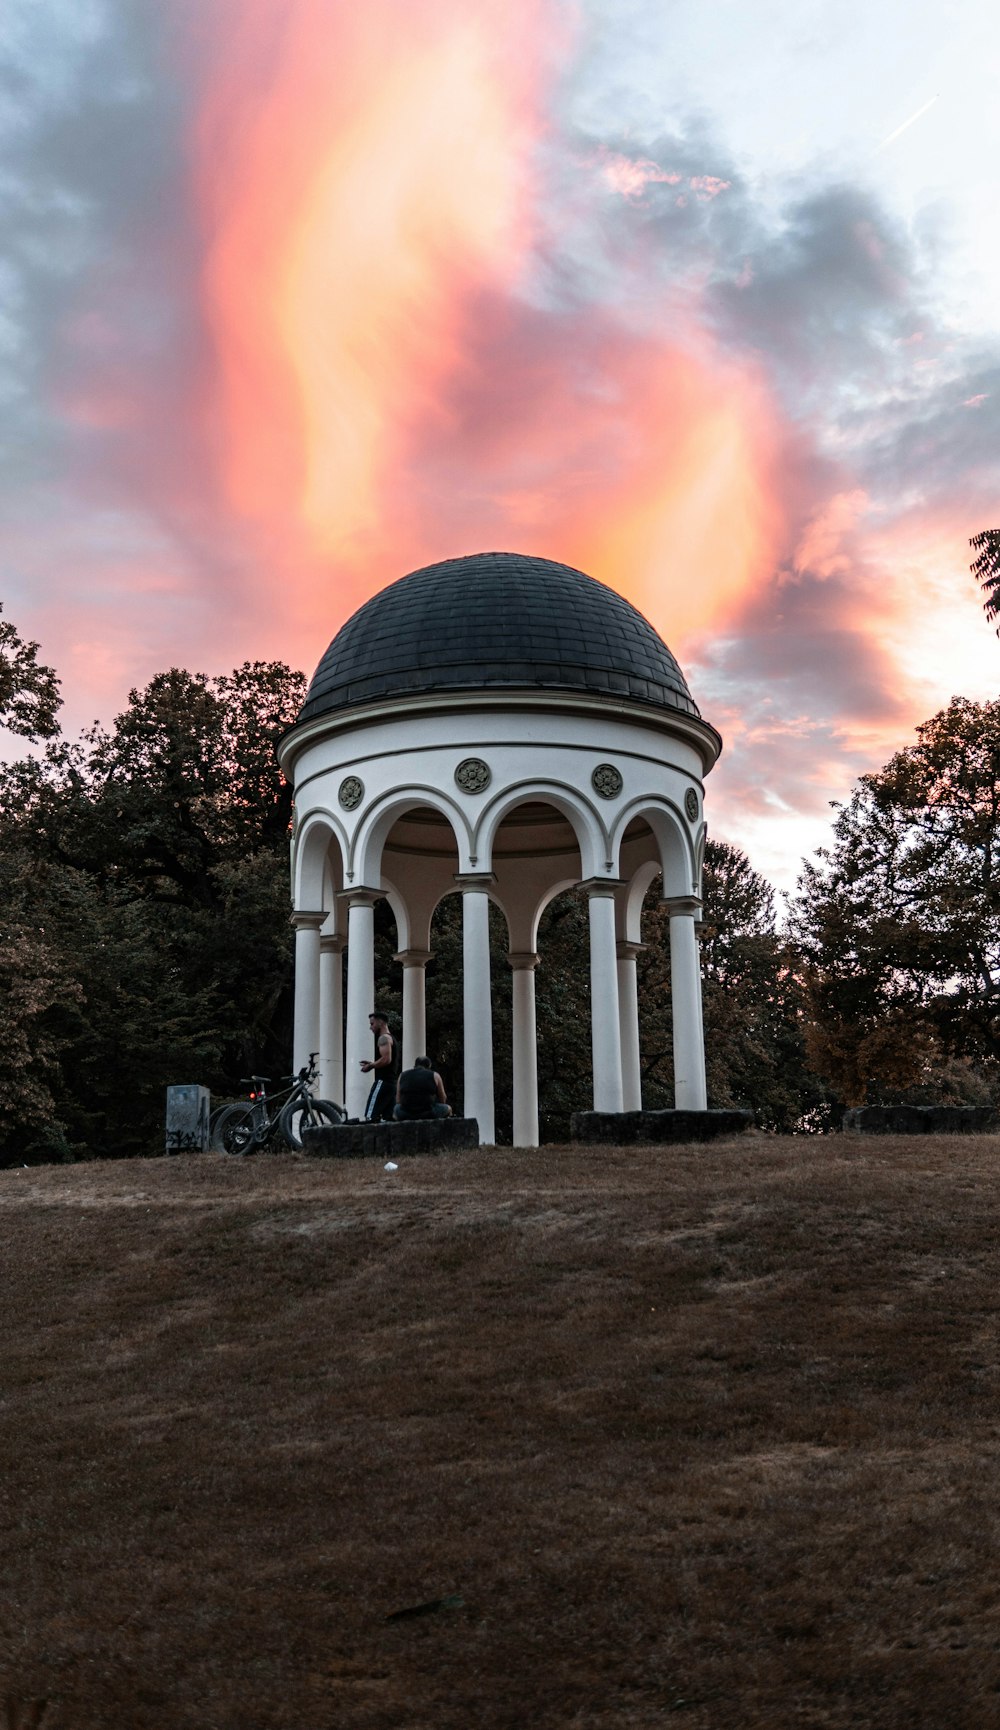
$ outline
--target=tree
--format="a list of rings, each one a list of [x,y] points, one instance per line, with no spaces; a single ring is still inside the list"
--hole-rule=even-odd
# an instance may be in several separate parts
[[[994,1076],[1000,1059],[1000,701],[981,703],[957,698],[917,730],[917,744],[897,753],[881,771],[862,777],[848,805],[838,809],[832,845],[804,868],[794,908],[794,931],[804,958],[810,992],[810,1051],[817,1066],[849,1104],[891,1102],[914,1088],[943,1087],[947,1063]]]
[[[110,729],[93,728],[77,743],[51,743],[42,755],[0,769],[0,884],[4,893],[0,948],[40,955],[39,979],[53,981],[47,992],[7,994],[24,1038],[10,1036],[10,1064],[27,1043],[41,1054],[30,1074],[39,1085],[15,1124],[9,1121],[0,1159],[18,1157],[63,1138],[72,1152],[122,1154],[150,1151],[162,1137],[163,1088],[171,1081],[204,1081],[216,1092],[232,1092],[253,1068],[281,1074],[290,1042],[291,949],[287,850],[292,797],[277,767],[273,748],[300,708],[306,681],[279,663],[250,663],[215,680],[174,669],[135,692]]]
[[[970,540],[970,544],[979,554],[970,568],[984,591],[984,607],[988,620],[1000,619],[1000,530],[988,530],[978,534]],[[1000,635],[1000,622],[996,628]]]
[[[11,622],[0,618],[0,726],[30,740],[53,737],[58,731],[56,714],[61,702],[59,683],[52,668],[37,663],[38,642],[24,642]]]

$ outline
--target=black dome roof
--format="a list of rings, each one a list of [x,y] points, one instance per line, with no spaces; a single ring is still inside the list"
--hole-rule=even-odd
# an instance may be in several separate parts
[[[415,571],[387,587],[362,606],[339,631],[317,668],[298,721],[339,709],[398,695],[501,687],[570,690],[615,696],[699,716],[676,660],[650,625],[630,603],[601,583],[574,568],[543,558],[503,552],[490,552],[446,560]]]

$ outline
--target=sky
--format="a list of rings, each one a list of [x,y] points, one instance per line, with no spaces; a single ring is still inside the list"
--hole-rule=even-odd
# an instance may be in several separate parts
[[[171,665],[223,673],[247,659],[283,659],[311,674],[333,634],[367,596],[420,564],[485,549],[518,550],[564,560],[613,586],[643,611],[681,661],[699,706],[726,741],[706,794],[710,827],[783,888],[829,832],[830,807],[953,695],[996,695],[1000,649],[969,571],[969,536],[1000,523],[1000,248],[995,166],[1000,159],[1000,20],[986,0],[187,0],[0,0],[0,602],[63,679],[65,730],[114,716],[132,689]]]

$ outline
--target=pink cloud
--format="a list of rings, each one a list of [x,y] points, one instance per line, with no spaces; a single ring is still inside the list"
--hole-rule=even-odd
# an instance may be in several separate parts
[[[602,177],[611,189],[631,202],[640,202],[648,184],[678,185],[683,177],[677,172],[665,170],[649,159],[635,159],[602,148],[597,154],[596,160]]]
[[[712,176],[707,175],[690,177],[689,184],[691,188],[702,201],[710,201],[731,188],[731,182]]]

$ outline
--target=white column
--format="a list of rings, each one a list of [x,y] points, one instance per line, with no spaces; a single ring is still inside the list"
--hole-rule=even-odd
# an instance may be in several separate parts
[[[346,943],[344,935],[320,935],[320,1002],[319,1025],[320,1067],[319,1096],[340,1104],[344,1097],[343,951]]]
[[[669,912],[675,1103],[677,1109],[705,1110],[707,1106],[705,1069],[700,958],[695,922],[702,903],[695,897],[663,898]]]
[[[327,917],[326,911],[294,910],[290,918],[295,931],[295,966],[293,1044],[293,1068],[295,1072],[308,1063],[311,1054],[319,1051],[320,981],[320,928]]]
[[[464,1115],[478,1120],[481,1145],[492,1145],[495,1140],[491,989],[490,985],[489,898],[485,887],[494,881],[490,874],[455,876],[463,892],[463,998],[464,1020]]]
[[[643,945],[620,940],[616,945],[623,1096],[623,1110],[638,1111],[642,1109],[637,977],[637,956]]]
[[[376,891],[363,889],[347,892],[348,910],[348,969],[345,1080],[345,1104],[350,1118],[362,1118],[371,1086],[370,1074],[360,1071],[361,1061],[373,1059],[374,1043],[369,1023],[374,1004],[374,903],[378,896]]]
[[[611,880],[591,879],[582,885],[589,893],[591,1017],[593,1068],[593,1107],[595,1111],[616,1113],[623,1111],[623,1091],[615,923],[614,891],[619,885]]]
[[[430,958],[430,951],[410,949],[399,952],[394,958],[403,967],[402,1040],[403,1053],[402,1064],[404,1069],[412,1068],[418,1056],[426,1055],[426,1000],[425,993],[426,965]]]
[[[508,954],[508,960],[512,971],[513,1132],[513,1146],[534,1148],[539,1145],[536,1020],[534,971],[539,957],[533,951]]]

